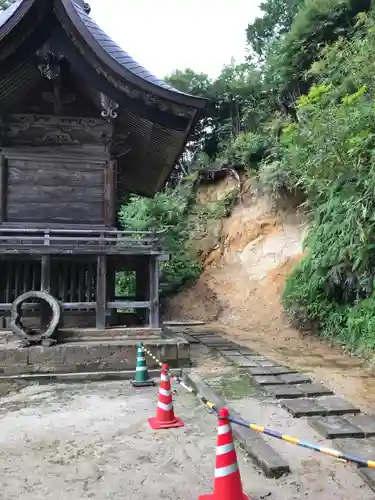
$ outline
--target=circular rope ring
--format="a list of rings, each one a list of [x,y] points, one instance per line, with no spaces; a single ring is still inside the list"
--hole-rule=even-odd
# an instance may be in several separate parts
[[[60,321],[61,315],[60,303],[50,294],[44,291],[29,291],[16,298],[11,307],[11,319],[9,326],[13,333],[22,339],[31,342],[38,342],[43,339],[50,338],[55,331]],[[40,299],[47,303],[50,307],[52,311],[52,317],[45,331],[38,333],[26,329],[22,322],[21,315],[22,313],[21,308],[23,303],[30,299]]]

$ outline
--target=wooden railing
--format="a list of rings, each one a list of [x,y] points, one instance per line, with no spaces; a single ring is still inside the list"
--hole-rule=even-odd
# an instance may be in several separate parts
[[[136,253],[141,254],[159,252],[162,246],[163,232],[134,231],[128,231],[93,229],[65,229],[19,228],[5,228],[0,226],[0,253],[34,253],[38,254],[65,253],[123,254]]]

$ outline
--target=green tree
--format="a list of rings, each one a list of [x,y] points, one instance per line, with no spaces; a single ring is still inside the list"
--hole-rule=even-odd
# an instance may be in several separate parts
[[[13,0],[0,0],[0,10],[4,10],[11,4],[15,1]]]
[[[302,4],[303,6],[305,0],[267,0],[259,5],[262,12],[262,16],[255,19],[253,23],[249,24],[246,31],[248,45],[256,55],[262,58],[269,45],[272,41],[276,40],[289,31],[295,16]]]
[[[264,115],[268,114],[267,105],[262,94],[261,72],[252,63],[238,64],[233,61],[224,67],[218,78],[214,80],[209,78],[207,74],[198,74],[189,68],[184,71],[179,70],[166,78],[168,82],[181,91],[205,97],[209,100],[208,106],[197,125],[193,139],[200,142],[202,152],[212,159],[216,157],[228,141],[237,136],[240,132],[257,130],[260,124],[264,119]]]
[[[281,39],[274,42],[270,45],[266,58],[266,65],[264,79],[271,93],[278,96],[286,105],[293,105],[300,95],[307,93],[315,80],[313,76],[309,71],[314,63],[320,60],[323,49],[341,38],[350,38],[357,22],[357,15],[362,12],[367,11],[371,8],[371,0],[306,0],[294,19],[290,29]]]

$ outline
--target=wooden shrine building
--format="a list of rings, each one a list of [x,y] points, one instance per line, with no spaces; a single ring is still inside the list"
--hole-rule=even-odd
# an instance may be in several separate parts
[[[15,299],[27,291],[45,290],[62,304],[65,320],[70,326],[103,328],[125,324],[120,311],[138,310],[145,326],[159,327],[158,266],[163,250],[160,234],[136,234],[118,230],[117,215],[122,199],[127,192],[150,197],[162,189],[184,147],[205,100],[181,93],[151,74],[137,63],[102,31],[91,17],[89,4],[81,0],[16,0],[8,9],[0,13],[0,137],[1,143],[0,190],[0,316],[6,318]],[[115,274],[125,269],[136,273],[137,291],[134,297],[116,297]]]

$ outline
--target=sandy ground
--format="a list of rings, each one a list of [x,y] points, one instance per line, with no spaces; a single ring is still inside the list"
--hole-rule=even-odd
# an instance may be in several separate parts
[[[0,468],[2,472],[0,498],[6,500],[20,499],[29,500],[73,500],[92,499],[131,500],[163,498],[177,500],[191,500],[211,491],[215,455],[216,431],[216,418],[198,404],[193,396],[179,390],[175,398],[175,410],[185,421],[186,425],[182,430],[152,431],[147,424],[147,417],[153,416],[155,407],[155,388],[137,392],[122,382],[96,382],[88,384],[29,386],[0,400]],[[359,498],[366,500],[374,496],[356,474],[344,465],[328,463],[326,458],[311,458],[305,450],[293,451],[296,456],[294,473],[278,480],[268,480],[238,451],[239,462],[245,490],[255,499],[294,500],[305,498],[314,499],[318,493],[321,500]],[[251,408],[245,406],[243,411],[250,412]]]

